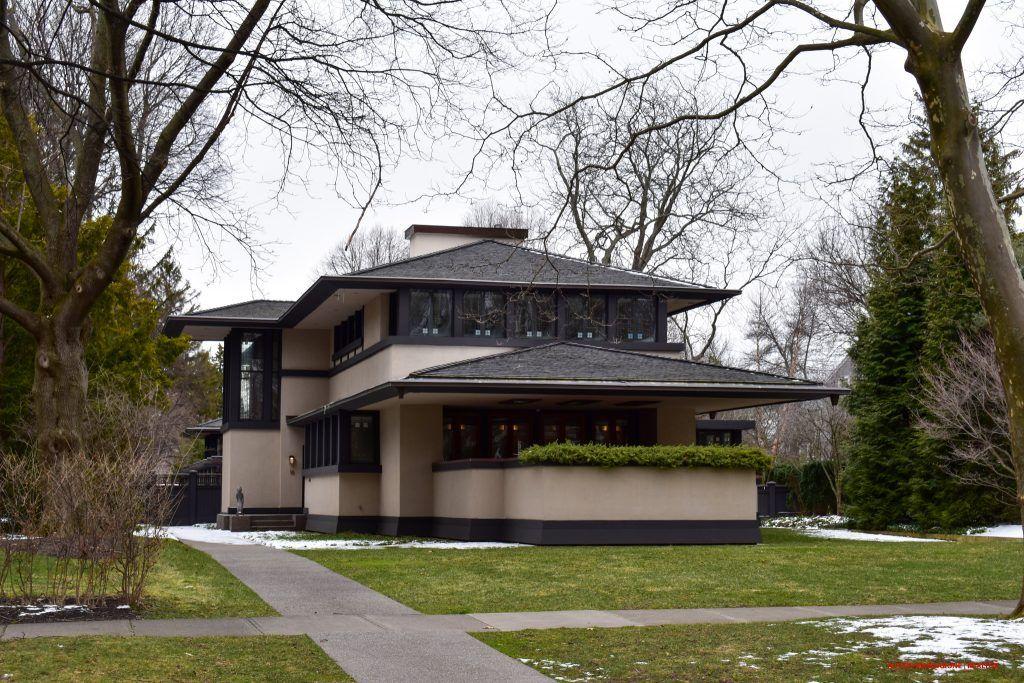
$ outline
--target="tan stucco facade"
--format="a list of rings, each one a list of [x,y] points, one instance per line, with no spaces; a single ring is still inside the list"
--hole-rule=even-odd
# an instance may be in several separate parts
[[[305,505],[310,515],[341,516],[357,517],[376,516],[380,515],[380,473],[338,473],[307,478],[305,485]]]

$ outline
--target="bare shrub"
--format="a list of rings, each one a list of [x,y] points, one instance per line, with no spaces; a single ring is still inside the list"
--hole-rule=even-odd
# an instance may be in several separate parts
[[[138,405],[111,391],[104,391],[86,407],[88,429],[82,436],[82,448],[53,460],[36,451],[25,454],[0,454],[0,478],[3,482],[0,517],[7,519],[0,546],[0,601],[24,604],[39,601],[60,605],[71,603],[92,606],[110,603],[140,605],[148,576],[159,555],[160,531],[172,515],[172,486],[160,486],[153,470],[167,460],[171,433],[181,433],[181,426],[162,419],[158,405]]]

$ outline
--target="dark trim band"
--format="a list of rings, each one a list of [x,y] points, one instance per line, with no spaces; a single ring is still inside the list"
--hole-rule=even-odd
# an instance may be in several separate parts
[[[760,540],[759,520],[575,520],[569,521],[423,517],[385,517],[308,515],[306,529],[328,533],[347,531],[395,536],[414,535],[469,541],[499,541],[524,543],[534,545],[654,545],[699,544],[758,544]]]

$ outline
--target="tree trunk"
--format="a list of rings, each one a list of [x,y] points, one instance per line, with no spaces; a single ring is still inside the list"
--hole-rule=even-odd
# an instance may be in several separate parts
[[[922,50],[908,58],[907,69],[917,80],[923,96],[932,136],[932,151],[943,181],[960,251],[977,290],[993,336],[1007,403],[1011,449],[1017,481],[1018,503],[1024,505],[1024,355],[1024,281],[1013,251],[1006,217],[995,195],[985,162],[977,121],[968,98],[962,66],[958,59],[944,54],[942,50]],[[1023,584],[1021,602],[1024,606],[1024,588]]]
[[[39,451],[44,457],[55,458],[74,450],[80,445],[81,413],[86,401],[88,377],[84,354],[83,330],[79,327],[71,328],[63,327],[51,320],[46,323],[36,347],[33,395],[35,442]]]

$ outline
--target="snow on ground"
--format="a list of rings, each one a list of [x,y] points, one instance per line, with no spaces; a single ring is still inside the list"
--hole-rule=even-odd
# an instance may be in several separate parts
[[[821,515],[819,516],[782,516],[762,520],[761,528],[773,528],[794,530],[806,535],[832,539],[886,542],[942,542],[941,540],[888,534],[853,531],[844,528],[849,522],[849,518],[839,515]]]
[[[59,613],[69,613],[85,611],[89,609],[80,605],[71,605],[42,604],[38,605],[25,605],[21,607],[21,611],[16,615],[19,618]]]
[[[793,516],[780,516],[764,519],[761,524],[762,528],[796,529],[801,530],[810,529],[844,528],[849,522],[849,518],[839,515],[824,515],[802,516]]]
[[[876,641],[853,646],[845,651],[881,646],[898,648],[901,661],[936,660],[947,662],[993,662],[993,655],[1009,653],[1011,647],[1024,647],[1024,621],[947,616],[895,616],[880,618],[831,619],[813,623],[838,633],[855,635],[864,634],[872,636]],[[1019,662],[997,661],[1001,667],[1019,666]],[[936,669],[934,673],[957,671],[959,666],[945,669]]]
[[[270,531],[232,532],[216,529],[206,525],[188,526],[165,527],[164,530],[168,536],[181,540],[188,540],[209,543],[235,545],[250,545],[259,544],[286,550],[308,550],[315,549],[348,550],[374,549],[387,547],[400,548],[450,549],[450,550],[525,547],[521,544],[494,542],[467,542],[440,540],[416,540],[412,541],[369,539],[315,539],[301,538],[293,531]]]
[[[974,535],[990,537],[1011,538],[1022,539],[1022,526],[1019,524],[1003,524],[995,526],[979,529],[972,529],[968,534]]]
[[[845,529],[807,529],[800,532],[806,535],[832,539],[862,541],[887,542],[945,542],[939,539],[925,538],[907,536],[853,531]]]

